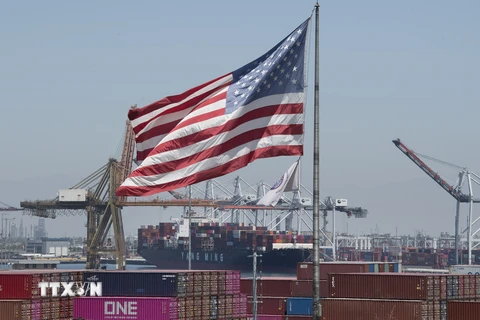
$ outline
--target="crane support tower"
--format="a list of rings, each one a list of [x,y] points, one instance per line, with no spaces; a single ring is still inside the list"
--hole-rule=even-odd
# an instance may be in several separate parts
[[[415,152],[406,146],[399,138],[392,141],[396,147],[418,166],[423,171],[446,191],[457,201],[455,220],[455,247],[456,255],[455,262],[459,265],[460,236],[467,231],[468,255],[468,264],[472,264],[472,249],[480,245],[480,241],[474,238],[480,229],[474,230],[474,225],[480,220],[480,216],[473,220],[473,203],[480,203],[480,198],[473,198],[473,183],[480,185],[480,176],[479,176],[467,168],[459,166],[421,154]],[[459,169],[458,182],[456,186],[451,185],[436,172],[421,160],[420,157],[424,158]],[[460,217],[460,203],[469,203],[469,209],[467,227],[461,234],[459,225]],[[468,194],[463,193],[461,189],[466,179],[468,187]]]

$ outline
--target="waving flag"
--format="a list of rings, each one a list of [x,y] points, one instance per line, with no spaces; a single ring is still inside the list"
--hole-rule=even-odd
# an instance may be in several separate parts
[[[131,121],[136,138],[137,160],[140,164],[116,191],[117,196],[145,196],[186,186],[230,173],[246,166],[257,159],[280,156],[303,155],[303,141],[306,41],[310,17],[273,48],[256,60],[232,72],[198,86],[178,95],[167,97],[143,108],[130,110],[128,116]]]
[[[275,206],[281,198],[284,192],[293,191],[299,190],[299,183],[298,168],[299,160],[297,160],[270,189],[257,203],[257,205],[271,206]]]

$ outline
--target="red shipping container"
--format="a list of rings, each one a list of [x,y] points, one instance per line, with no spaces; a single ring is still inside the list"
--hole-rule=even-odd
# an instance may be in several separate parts
[[[478,319],[480,316],[480,302],[476,301],[447,301],[447,320],[463,320]]]
[[[291,290],[291,285],[292,281],[296,281],[295,278],[276,278],[273,277],[269,278],[264,278],[257,280],[257,294],[259,295],[273,297],[290,297],[292,293]],[[253,281],[250,277],[245,279],[241,279],[240,291],[244,294],[251,295],[253,294]]]
[[[0,302],[0,319],[11,320],[16,320],[31,319],[31,305],[30,301],[24,300],[4,300]]]
[[[66,271],[43,269],[39,269],[35,270],[28,270],[16,271],[0,272],[0,284],[2,288],[0,291],[0,299],[29,299],[33,297],[40,297],[41,290],[37,287],[39,282],[57,282],[64,281],[68,282],[73,281],[78,281],[82,280],[82,276],[81,271],[73,270],[64,270]]]
[[[313,295],[313,281],[311,280],[295,280],[291,282],[291,296],[294,297],[307,297],[311,298]],[[320,280],[320,297],[323,298],[328,297],[328,281],[326,280]]]
[[[446,291],[447,287],[446,280],[446,276],[435,274],[431,275],[427,274],[373,273],[363,273],[358,274],[330,274],[328,288],[328,297],[337,298],[385,299],[424,300],[439,300],[442,296],[446,296]]]
[[[320,262],[320,280],[328,280],[328,274],[333,273],[366,273],[370,272],[370,265],[372,265],[372,262]],[[313,263],[297,263],[297,279],[302,280],[313,280]]]
[[[175,298],[151,297],[135,298],[137,297],[82,297],[74,299],[74,318],[85,318],[91,320],[123,319],[136,320],[144,320],[157,319],[161,320],[178,319],[177,301]]]
[[[257,314],[274,315],[283,315],[287,312],[285,311],[286,307],[286,298],[282,297],[257,297],[258,304],[257,305]],[[253,297],[248,297],[247,313],[252,315],[253,311]]]
[[[324,299],[321,301],[322,311],[322,320],[342,320],[365,319],[377,319],[385,320],[389,319],[402,320],[443,319],[440,315],[433,317],[433,313],[429,313],[426,301],[412,300],[373,300],[351,299]],[[468,320],[467,317],[461,320]]]

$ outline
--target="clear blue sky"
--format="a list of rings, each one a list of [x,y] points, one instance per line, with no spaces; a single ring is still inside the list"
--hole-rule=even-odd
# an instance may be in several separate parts
[[[168,95],[175,94],[237,68],[264,53],[308,17],[313,9],[314,1],[260,1],[246,0],[241,2],[225,1],[106,1],[97,2],[37,1],[5,1],[0,4],[0,76],[1,116],[0,137],[3,152],[0,162],[0,201],[17,206],[22,199],[54,198],[58,189],[69,187],[104,164],[110,156],[116,155],[121,140],[128,109],[131,104],[145,105]],[[321,1],[320,25],[321,119],[321,174],[322,198],[328,195],[348,199],[350,204],[370,209],[369,219],[349,221],[349,231],[368,232],[377,226],[384,232],[412,233],[415,228],[437,234],[441,231],[453,231],[455,201],[395,148],[391,140],[398,137],[417,151],[470,168],[480,173],[479,126],[480,91],[478,87],[480,70],[479,1],[355,1]],[[291,158],[259,160],[238,174],[253,184],[262,179],[272,184],[295,159]],[[125,209],[126,234],[134,234],[140,224],[156,224],[161,217],[171,216],[162,209]],[[83,217],[70,217],[47,221],[47,228],[51,236],[84,235]],[[305,184],[311,187],[313,90],[307,101],[306,153],[302,171]],[[434,167],[455,183],[456,170],[438,165]],[[313,81],[313,54],[308,77]]]

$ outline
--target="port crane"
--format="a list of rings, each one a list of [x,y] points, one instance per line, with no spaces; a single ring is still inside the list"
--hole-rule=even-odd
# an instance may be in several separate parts
[[[398,149],[417,165],[423,171],[446,191],[457,201],[456,207],[455,224],[455,240],[456,264],[459,264],[459,252],[460,236],[466,232],[467,232],[468,251],[468,265],[472,264],[472,249],[480,245],[480,241],[474,239],[475,235],[480,231],[480,229],[473,231],[474,225],[480,220],[480,216],[473,220],[473,203],[480,203],[480,198],[475,198],[473,195],[473,183],[480,185],[480,182],[476,178],[480,180],[480,176],[471,171],[470,169],[453,164],[424,155],[415,152],[406,146],[400,139],[397,139],[392,141]],[[454,187],[444,179],[436,172],[421,160],[420,157],[453,167],[459,170],[457,183]],[[469,205],[467,228],[461,233],[459,224],[460,216],[460,203],[468,203]],[[463,193],[461,189],[466,179],[468,187],[468,194]]]

